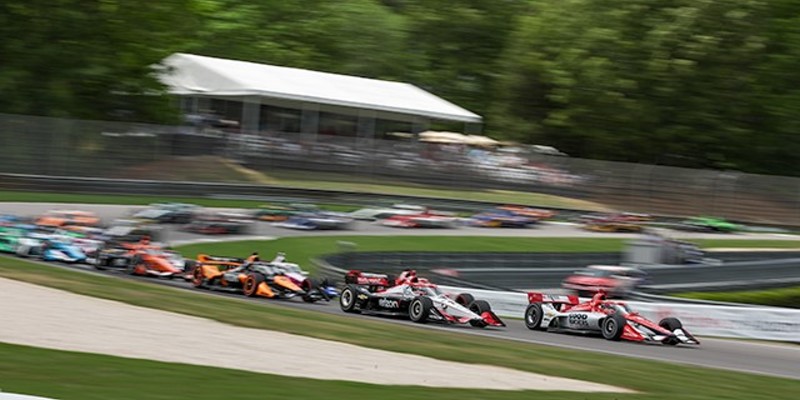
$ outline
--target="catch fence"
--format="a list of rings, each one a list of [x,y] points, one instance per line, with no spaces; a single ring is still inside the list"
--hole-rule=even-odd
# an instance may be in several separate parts
[[[732,171],[706,170],[581,159],[528,152],[491,151],[455,145],[429,144],[406,139],[390,140],[278,132],[243,134],[226,128],[152,125],[135,123],[90,121],[0,114],[0,172],[24,174],[134,179],[264,183],[241,171],[241,166],[278,178],[277,184],[299,181],[339,182],[338,189],[346,191],[352,182],[453,189],[466,200],[484,199],[480,192],[493,191],[501,195],[511,191],[541,193],[600,203],[618,210],[666,215],[712,215],[751,223],[800,226],[800,178],[749,174]]]

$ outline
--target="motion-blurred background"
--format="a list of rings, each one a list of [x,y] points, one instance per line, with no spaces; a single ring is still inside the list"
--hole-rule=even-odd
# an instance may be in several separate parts
[[[0,5],[0,114],[0,172],[11,173],[147,179],[256,182],[290,186],[304,180],[339,182],[344,189],[353,182],[538,192],[589,200],[632,211],[676,215],[711,214],[752,223],[800,224],[800,181],[796,177],[799,90],[793,85],[800,54],[800,4],[790,1],[533,1],[529,0],[485,1],[356,0],[344,2],[309,1],[178,0],[149,5],[119,1],[8,1]],[[470,134],[470,141],[435,134],[443,131]],[[382,81],[404,82],[420,88],[419,94],[404,86]],[[222,61],[239,60],[262,64],[256,71],[251,64]],[[236,172],[240,166],[263,175]],[[185,61],[186,53],[207,56]],[[341,74],[322,76],[309,70]]]

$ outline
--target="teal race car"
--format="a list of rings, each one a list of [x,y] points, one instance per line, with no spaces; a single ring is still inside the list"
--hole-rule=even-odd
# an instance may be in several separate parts
[[[693,217],[681,222],[679,229],[684,230],[703,232],[722,233],[733,233],[742,231],[746,228],[742,225],[731,222],[723,218],[713,217],[702,216],[698,217]]]
[[[25,236],[27,230],[23,228],[12,226],[0,226],[0,252],[11,253],[15,253],[19,239]]]

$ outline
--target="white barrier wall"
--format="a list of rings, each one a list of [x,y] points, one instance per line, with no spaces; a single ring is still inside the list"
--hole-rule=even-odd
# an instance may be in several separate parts
[[[628,304],[646,318],[656,321],[666,317],[677,317],[691,333],[698,335],[769,340],[793,342],[800,342],[800,310],[772,307],[749,307],[669,303],[653,303],[629,301]],[[448,293],[471,293],[475,298],[487,300],[498,315],[504,317],[523,318],[525,309],[528,305],[526,293],[495,291],[463,288],[439,285],[441,289]]]

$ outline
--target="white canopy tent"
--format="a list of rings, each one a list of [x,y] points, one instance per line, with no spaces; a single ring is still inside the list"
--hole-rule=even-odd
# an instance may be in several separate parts
[[[260,104],[266,101],[285,101],[293,104],[312,105],[332,106],[359,115],[366,114],[398,120],[422,119],[461,122],[468,124],[480,124],[482,120],[480,116],[408,83],[386,81],[293,68],[180,53],[176,53],[164,59],[161,64],[165,67],[160,79],[169,87],[170,92],[177,95],[216,98],[242,99],[246,103]]]

